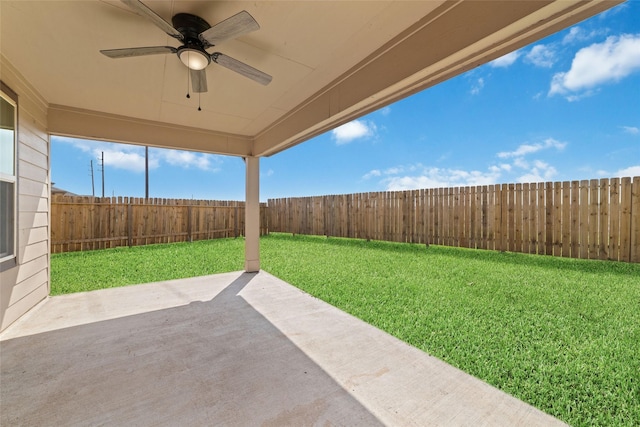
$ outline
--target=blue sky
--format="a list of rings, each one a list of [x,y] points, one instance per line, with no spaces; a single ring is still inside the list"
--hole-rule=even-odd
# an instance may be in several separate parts
[[[420,93],[391,105],[272,157],[261,159],[261,201],[270,198],[503,183],[575,180],[622,176],[640,176],[640,1],[632,0],[602,14]],[[78,194],[91,194],[90,160],[94,163],[96,196],[101,195],[100,154],[105,153],[105,195],[143,197],[144,193],[144,147],[52,137],[52,180],[56,186]],[[150,148],[150,197],[244,200],[244,162],[239,158]]]

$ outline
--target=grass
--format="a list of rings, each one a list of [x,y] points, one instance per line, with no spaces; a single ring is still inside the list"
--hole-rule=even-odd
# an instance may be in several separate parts
[[[126,247],[94,251],[51,254],[51,294],[56,295],[160,281],[242,270],[244,266],[243,256],[244,244],[243,239],[222,239],[217,240],[159,245],[138,246],[130,248]]]
[[[598,261],[589,261],[441,247],[304,236],[271,234],[261,240],[262,268],[290,283],[491,384],[574,426],[632,426],[640,419],[640,265]],[[56,255],[52,256],[52,280],[53,294],[243,269],[243,243],[242,239],[187,243]]]

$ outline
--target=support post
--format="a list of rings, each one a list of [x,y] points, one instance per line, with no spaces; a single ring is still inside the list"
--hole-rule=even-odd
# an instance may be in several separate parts
[[[246,191],[245,214],[245,272],[256,272],[260,270],[260,252],[259,248],[260,228],[259,178],[259,158],[250,156],[245,158],[246,176]]]

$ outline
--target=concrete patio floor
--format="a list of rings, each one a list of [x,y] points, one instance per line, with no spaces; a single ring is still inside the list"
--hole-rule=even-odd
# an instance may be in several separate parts
[[[203,425],[230,426],[383,425],[406,426],[452,425],[531,426],[565,425],[558,420],[333,307],[264,272],[253,274],[238,272],[48,298],[0,335],[0,425]]]

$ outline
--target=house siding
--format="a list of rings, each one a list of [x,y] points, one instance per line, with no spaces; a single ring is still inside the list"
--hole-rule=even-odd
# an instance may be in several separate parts
[[[42,98],[4,57],[0,55],[0,75],[3,82],[18,95],[17,200],[17,266],[0,272],[0,331],[5,329],[41,301],[48,296],[50,289],[50,173],[50,145],[47,130],[47,103]]]

